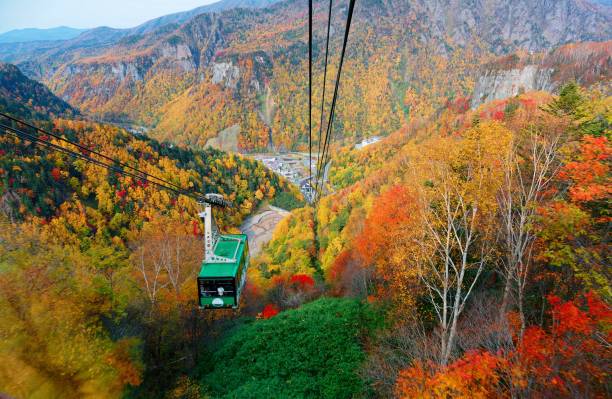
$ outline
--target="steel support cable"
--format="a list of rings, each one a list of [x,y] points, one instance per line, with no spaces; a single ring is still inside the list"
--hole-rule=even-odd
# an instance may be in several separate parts
[[[324,160],[329,149],[331,130],[332,132],[332,125],[338,93],[339,84],[345,55],[346,47],[348,40],[353,13],[356,0],[350,0],[344,37],[339,66],[336,79],[334,91],[327,128],[322,155]],[[324,165],[320,163],[317,172],[317,189],[315,192],[315,202],[318,202],[319,192],[319,183],[322,189],[321,174]]]
[[[327,71],[328,63],[329,45],[330,29],[332,14],[332,10],[333,0],[330,0],[329,5],[327,26],[326,41],[324,68],[323,85],[321,105],[320,114],[320,124],[318,138],[317,161],[317,170],[321,157],[321,145],[322,133],[324,110],[326,89]],[[311,180],[311,188],[312,186],[312,178]]]
[[[313,0],[309,0],[309,16],[308,20],[309,30],[308,36],[309,46],[309,59],[308,63],[309,73],[309,105],[308,109],[309,113],[309,186],[312,182],[312,57],[312,47],[313,38],[312,34],[313,16]]]
[[[37,138],[27,133],[21,132],[1,124],[0,127],[13,131],[13,135],[23,140],[27,140],[32,142],[35,144],[39,144],[48,149],[56,151],[93,164],[122,175],[134,178],[144,182],[150,183],[160,188],[174,193],[178,195],[183,195],[198,201],[208,202],[204,198],[196,196],[188,192],[183,192],[148,179],[144,177],[135,175],[125,171],[112,165],[105,164],[104,162],[97,160],[57,145]]]
[[[329,118],[327,126],[323,150],[317,170],[317,191],[320,183],[322,185],[321,174],[328,154],[331,134],[333,127],[333,121],[335,114],[335,108],[338,92],[341,74],[344,58],[347,43],[350,31],[350,27],[354,8],[355,0],[351,0],[349,4],[349,8],[347,17],[347,21],[340,61],[335,84],[333,100],[332,101]]]
[[[0,123],[0,128],[4,128],[5,130],[10,132],[15,136],[23,140],[27,140],[35,144],[39,144],[49,149],[89,162],[121,174],[136,178],[142,180],[141,176],[137,176],[128,172],[126,172],[118,168],[113,165],[109,165],[101,161],[89,157],[85,155],[68,149],[58,145],[44,140],[30,133],[25,132]]]
[[[155,185],[161,188],[169,190],[177,194],[185,195],[198,200],[200,197],[194,196],[190,193],[174,189],[174,188],[166,186],[157,182],[151,181],[142,176],[137,175],[130,172],[127,172],[119,168],[114,165],[110,165],[85,155],[46,141],[30,133],[24,132],[6,125],[0,123],[0,128],[2,128],[13,133],[13,135],[23,140],[28,140],[35,144],[40,144],[52,150],[63,153],[78,159],[81,159],[125,176],[129,176],[138,180],[145,181]]]
[[[81,153],[76,152],[44,140],[36,136],[0,123],[0,127],[9,132],[13,135],[23,140],[31,141],[32,143],[41,145],[47,148],[85,161],[107,169],[125,176],[131,177],[141,181],[150,183],[158,187],[172,192],[178,195],[183,195],[201,202],[210,202],[204,198],[183,190],[178,190],[172,187],[167,186],[160,183],[121,169],[114,165],[110,165],[90,157]]]
[[[173,183],[153,175],[121,162],[114,160],[114,159],[96,151],[88,148],[78,143],[76,143],[61,136],[47,131],[29,123],[4,113],[0,111],[0,116],[34,129],[39,132],[75,146],[81,150],[89,152],[116,164],[122,167],[130,169],[142,174],[152,179],[156,179],[166,185],[171,186],[178,190],[184,190],[183,188]],[[193,194],[202,194],[197,192]]]

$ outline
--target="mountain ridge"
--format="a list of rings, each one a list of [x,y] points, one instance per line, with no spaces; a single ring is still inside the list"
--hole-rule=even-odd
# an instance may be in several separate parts
[[[297,149],[303,144],[305,92],[305,10],[296,8],[297,2],[288,0],[263,9],[233,9],[217,13],[197,15],[181,25],[167,24],[145,34],[127,35],[110,30],[102,35],[86,33],[56,49],[28,53],[17,63],[27,75],[44,81],[59,96],[84,110],[105,118],[133,121],[156,128],[151,133],[165,139],[173,138],[182,143],[204,146],[208,138],[237,123],[242,127],[241,149],[267,148],[269,131],[281,147]],[[344,96],[367,98],[373,103],[351,111],[356,117],[348,118],[346,105],[339,103],[336,121],[343,136],[395,131],[407,118],[426,117],[451,97],[467,95],[472,91],[479,61],[518,50],[539,51],[570,42],[592,40],[599,41],[612,39],[612,15],[600,6],[580,0],[565,0],[553,3],[544,1],[532,2],[421,0],[410,3],[394,0],[359,2],[351,35],[351,43],[376,43],[376,47],[361,48],[349,43]],[[315,73],[321,73],[321,49],[324,38],[323,2],[316,2],[315,7]],[[271,124],[261,119],[264,95],[280,106]],[[335,5],[332,26],[335,32],[342,31],[345,5]],[[331,45],[336,54],[340,46],[339,35],[333,34]],[[380,116],[367,115],[372,106],[378,107]],[[114,35],[118,36],[105,42],[99,38]],[[225,115],[212,119],[222,109]]]
[[[134,27],[126,28],[115,28],[107,26],[101,26],[85,29],[80,29],[78,34],[66,37],[45,38],[43,32],[30,40],[12,40],[8,42],[0,42],[0,61],[15,63],[27,61],[28,59],[19,58],[21,54],[42,53],[55,50],[55,54],[81,46],[91,47],[92,45],[105,47],[110,44],[116,44],[124,38],[127,38],[170,28],[175,29],[183,23],[199,14],[220,12],[234,8],[259,8],[269,6],[281,0],[221,0],[216,2],[189,10],[170,14],[154,18]],[[47,31],[43,29],[27,28],[22,30]],[[85,35],[80,39],[81,34]]]
[[[0,34],[0,43],[13,43],[39,41],[50,41],[67,40],[76,37],[88,29],[82,29],[64,26],[58,26],[58,27],[42,29],[38,28],[28,28],[11,30]]]
[[[155,18],[137,26],[129,29],[131,34],[141,34],[150,32],[162,26],[170,24],[181,24],[198,15],[206,13],[219,12],[235,8],[263,8],[274,4],[282,0],[221,0],[216,2],[185,11],[169,14]]]
[[[77,115],[78,111],[62,100],[56,97],[49,89],[39,82],[28,79],[16,66],[0,62],[0,107],[11,114],[22,116],[27,118],[44,119],[48,119],[50,115],[67,117]]]

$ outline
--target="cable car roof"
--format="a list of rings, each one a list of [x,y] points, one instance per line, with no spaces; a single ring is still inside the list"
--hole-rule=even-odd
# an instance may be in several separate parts
[[[205,261],[203,262],[198,278],[205,278],[228,277],[235,277],[242,259],[245,255],[245,247],[247,240],[247,236],[244,234],[225,234],[220,237],[215,247],[214,254],[222,257],[233,258],[235,255],[235,261],[230,263],[209,263]]]

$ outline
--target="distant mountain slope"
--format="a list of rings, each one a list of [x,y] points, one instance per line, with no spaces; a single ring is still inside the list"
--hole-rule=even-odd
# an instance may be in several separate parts
[[[76,37],[87,29],[79,29],[63,26],[60,27],[45,29],[30,28],[13,30],[0,34],[0,43],[13,43],[20,42],[43,41],[68,40]]]
[[[472,107],[476,107],[485,102],[496,99],[505,99],[526,91],[539,90],[553,92],[568,81],[575,81],[585,87],[600,83],[611,85],[610,80],[612,76],[612,41],[604,42],[587,42],[565,45],[546,53],[531,54],[522,52],[502,57],[484,65],[477,81],[472,101]]]
[[[219,12],[236,8],[263,8],[271,5],[281,0],[221,0],[214,3],[192,9],[188,11],[175,13],[163,16],[146,22],[136,27],[130,29],[130,34],[140,34],[150,32],[162,26],[170,24],[181,24],[200,14],[214,12]]]
[[[0,111],[34,123],[80,144],[183,187],[188,191],[215,192],[226,195],[236,206],[217,217],[223,226],[236,226],[265,199],[272,200],[278,193],[296,200],[301,199],[298,189],[265,167],[262,163],[210,148],[204,151],[181,148],[128,132],[116,126],[72,118],[77,113],[69,105],[56,97],[43,85],[27,78],[13,65],[0,63]],[[189,197],[174,198],[166,192],[147,182],[121,177],[91,164],[84,166],[83,161],[48,150],[42,150],[27,142],[23,142],[0,130],[0,216],[11,216],[17,220],[39,217],[49,220],[85,210],[90,218],[79,220],[82,229],[68,229],[85,237],[97,229],[114,229],[124,235],[129,228],[141,228],[143,220],[148,220],[159,212],[171,212],[177,219],[185,209],[192,215],[197,215],[197,204]],[[121,229],[109,221],[119,212],[126,212]],[[90,223],[93,218],[103,222],[95,227]],[[44,140],[60,145],[58,140],[48,137]]]
[[[263,149],[272,145],[277,148],[302,149],[306,139],[307,82],[306,5],[296,0],[287,0],[262,9],[237,9],[197,15],[181,25],[152,23],[154,30],[137,34],[106,28],[85,33],[56,47],[32,51],[18,56],[18,64],[27,75],[45,81],[54,92],[85,111],[107,119],[135,121],[155,128],[151,133],[156,137],[200,146],[229,126],[240,124],[239,147],[243,150]],[[491,0],[476,4],[471,0],[362,0],[357,5],[336,119],[337,136],[355,137],[394,131],[408,120],[427,118],[448,101],[472,93],[481,63],[492,56],[512,53],[518,50],[540,51],[571,42],[612,40],[612,15],[608,8],[580,0],[539,1],[525,0]],[[318,1],[315,5],[315,82],[321,82],[326,2]],[[335,3],[331,46],[336,63],[346,14],[346,4]]]
[[[0,63],[0,110],[27,118],[46,119],[49,114],[59,116],[63,116],[72,115],[78,113],[69,104],[58,98],[42,84],[36,81],[29,79],[21,73],[17,67],[10,64]]]
[[[104,26],[88,29],[76,29],[64,27],[49,29],[26,29],[10,31],[0,35],[0,61],[15,63],[28,61],[32,58],[44,53],[58,55],[76,49],[81,49],[97,47],[101,49],[110,44],[116,44],[126,37],[129,42],[143,34],[155,32],[162,34],[175,29],[183,23],[200,14],[225,11],[235,8],[264,8],[281,0],[221,0],[217,2],[187,11],[175,13],[156,18],[132,28],[121,29]],[[6,40],[1,39],[7,34]],[[74,39],[67,43],[64,41]],[[78,36],[85,32],[81,37]]]

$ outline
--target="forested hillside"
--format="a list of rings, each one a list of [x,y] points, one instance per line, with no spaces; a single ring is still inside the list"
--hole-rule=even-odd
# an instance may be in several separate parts
[[[250,267],[245,311],[264,319],[235,329],[212,354],[216,366],[203,366],[196,388],[218,398],[242,395],[292,397],[397,397],[401,398],[604,397],[609,393],[607,370],[612,360],[609,344],[612,319],[609,263],[610,131],[612,98],[597,90],[587,91],[572,83],[561,87],[559,97],[541,92],[527,92],[505,100],[492,101],[475,109],[450,103],[434,121],[406,126],[382,141],[357,151],[350,146],[336,156],[330,184],[334,193],[322,199],[318,207],[298,209],[277,226],[274,236]],[[358,347],[344,340],[343,358],[334,368],[325,363],[337,356],[336,346],[326,346],[343,338],[353,324],[331,327],[330,312],[341,318],[364,317]],[[358,299],[367,310],[361,317],[345,308],[349,303],[321,302],[320,296]],[[357,367],[359,380],[349,373],[340,382],[337,375],[326,376],[324,371],[349,372]],[[315,361],[314,373],[305,378],[302,371]]]
[[[473,111],[450,106],[432,123],[408,126],[385,140],[361,150],[345,150],[332,169],[332,183],[339,191],[323,199],[315,213],[317,250],[311,253],[313,268],[295,270],[325,281],[329,291],[338,295],[365,298],[379,305],[389,324],[369,346],[369,357],[363,371],[377,397],[542,397],[592,397],[608,395],[607,370],[612,357],[608,346],[612,316],[610,309],[609,230],[611,98],[598,91],[587,92],[572,84],[563,87],[558,98],[537,91],[486,104]],[[276,308],[293,307],[297,296],[290,279],[281,277],[292,265],[303,264],[303,244],[310,236],[295,230],[279,230],[254,273],[266,288],[264,295]],[[286,245],[281,270],[271,266],[279,263],[277,247]]]
[[[0,335],[0,389],[18,397],[116,397],[129,386],[140,386],[143,398],[172,386],[174,369],[161,369],[162,365],[180,358],[182,368],[195,364],[209,318],[193,313],[195,303],[194,274],[201,261],[203,227],[197,215],[200,209],[192,198],[161,191],[147,181],[122,176],[80,159],[44,149],[12,136],[4,129],[0,141],[0,271]],[[45,113],[46,121],[35,122],[49,131],[97,152],[166,180],[188,191],[217,192],[234,202],[235,206],[217,217],[222,227],[231,231],[264,200],[273,200],[276,194],[300,195],[259,163],[215,150],[195,151],[182,149],[144,137],[137,137],[117,127],[79,120],[63,119]],[[21,118],[32,118],[66,104],[53,96],[41,85],[24,78],[13,66],[7,66],[12,75],[2,75],[16,107],[0,106],[0,110]],[[71,146],[50,136],[38,135],[45,142],[67,148]],[[181,333],[190,322],[193,336]]]
[[[37,81],[31,80],[24,76],[18,68],[10,64],[0,63],[0,105],[5,112],[20,115],[26,118],[47,119],[50,115],[61,116],[69,116],[77,113],[75,109],[65,102],[58,98],[45,86]]]
[[[8,56],[9,61],[17,62],[29,76],[46,82],[55,93],[84,111],[106,119],[130,121],[153,127],[151,136],[201,146],[224,129],[236,124],[240,126],[239,148],[244,151],[262,150],[271,145],[281,149],[304,149],[306,144],[307,98],[306,26],[302,6],[291,0],[261,9],[236,9],[194,16],[182,24],[156,24],[154,29],[128,34],[87,33],[58,47],[20,52],[18,57]],[[609,9],[596,7],[582,1],[568,0],[553,3],[524,1],[509,2],[498,0],[475,6],[470,2],[394,1],[366,0],[358,3],[336,119],[338,137],[352,138],[393,132],[408,121],[432,117],[443,104],[472,94],[480,66],[493,56],[521,50],[539,51],[570,42],[592,40],[607,40],[611,37]],[[315,95],[321,95],[325,42],[326,2],[315,2]],[[336,66],[347,6],[336,2],[333,11],[330,64]],[[332,66],[329,76],[335,76]]]

